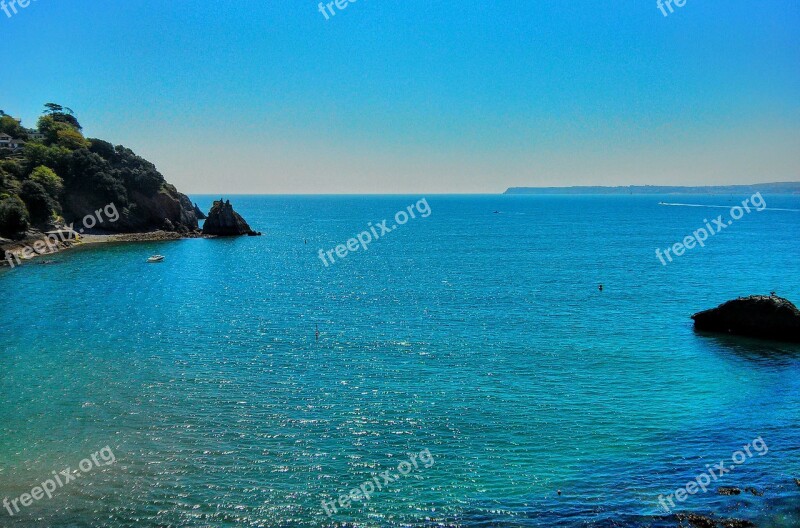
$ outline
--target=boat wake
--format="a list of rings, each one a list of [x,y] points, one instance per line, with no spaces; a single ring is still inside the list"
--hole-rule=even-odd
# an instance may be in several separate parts
[[[696,207],[705,208],[720,208],[729,209],[735,206],[712,205],[696,204],[672,203],[661,202],[657,205],[668,206]],[[800,209],[776,208],[765,208],[761,210],[777,211],[800,212]]]

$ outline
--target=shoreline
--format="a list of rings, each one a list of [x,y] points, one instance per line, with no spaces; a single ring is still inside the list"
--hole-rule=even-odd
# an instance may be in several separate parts
[[[76,239],[58,240],[55,244],[45,245],[45,251],[38,251],[34,246],[37,242],[44,246],[42,241],[46,239],[46,235],[42,232],[39,236],[28,237],[22,240],[9,242],[0,245],[0,269],[12,269],[26,263],[34,263],[38,258],[52,256],[74,248],[113,243],[125,243],[171,241],[177,240],[203,238],[216,238],[213,236],[203,235],[200,231],[185,233],[158,230],[147,232],[121,233],[107,234],[79,234]],[[14,265],[9,261],[13,256]]]

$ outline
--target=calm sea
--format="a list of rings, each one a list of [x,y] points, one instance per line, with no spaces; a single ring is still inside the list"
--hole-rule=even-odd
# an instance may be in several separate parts
[[[800,347],[694,334],[690,314],[742,295],[776,293],[800,304],[800,197],[766,195],[767,211],[753,211],[664,267],[655,255],[729,210],[709,207],[663,206],[658,202],[732,206],[748,196],[547,196],[426,196],[432,214],[411,220],[369,246],[325,268],[318,255],[380,223],[424,196],[358,197],[230,197],[235,207],[264,237],[113,245],[77,249],[56,255],[57,265],[26,265],[0,274],[0,497],[15,498],[108,445],[117,463],[95,468],[12,516],[0,508],[0,527],[558,526],[674,526],[657,501],[760,437],[767,447],[715,482],[712,491],[689,496],[676,510],[752,519],[765,528],[798,526],[800,462]],[[328,516],[321,502],[335,500],[377,476],[383,489]],[[718,496],[716,486],[755,487],[765,495]],[[397,466],[428,449],[433,464],[418,464],[402,477]],[[206,211],[216,196],[193,197]],[[144,263],[154,252],[167,256],[161,264]],[[391,484],[378,476],[389,469]]]

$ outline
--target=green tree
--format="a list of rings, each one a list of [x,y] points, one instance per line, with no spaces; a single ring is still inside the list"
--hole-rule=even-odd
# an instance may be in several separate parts
[[[15,237],[27,230],[29,226],[29,215],[24,203],[17,196],[14,196],[3,199],[0,203],[0,234],[7,237]]]
[[[42,165],[35,168],[30,176],[30,180],[39,184],[45,189],[50,197],[57,200],[60,195],[63,191],[64,186],[63,181],[53,170],[48,167]]]
[[[90,144],[79,131],[71,128],[66,128],[58,131],[57,136],[58,139],[57,144],[71,150],[75,150],[79,149],[88,148]]]
[[[53,103],[47,103],[43,112],[46,116],[51,117],[54,121],[68,124],[78,130],[82,130],[82,128],[74,114],[72,109]]]
[[[38,127],[41,133],[45,135],[45,140],[48,145],[59,145],[71,150],[75,150],[88,147],[89,143],[80,132],[79,126],[59,121],[52,115],[41,116],[38,122]]]
[[[46,142],[49,144],[55,144],[58,140],[58,136],[57,134],[61,127],[50,115],[40,117],[37,124],[39,130],[45,137]]]
[[[55,146],[49,146],[39,143],[26,143],[23,151],[23,155],[26,161],[27,170],[26,174],[30,174],[37,167],[43,165],[48,167],[59,173],[72,151],[63,147]]]
[[[128,202],[127,190],[117,171],[109,163],[100,156],[85,149],[81,149],[71,152],[64,171],[59,171],[65,181],[66,195],[77,194],[85,198],[89,196],[101,203],[114,203],[121,207],[125,207]]]
[[[31,221],[36,224],[43,223],[51,218],[55,204],[46,191],[43,186],[30,180],[26,180],[22,185],[20,196],[29,211]]]
[[[0,133],[5,133],[17,139],[27,139],[28,136],[26,131],[17,120],[10,116],[6,115],[2,115],[0,118]]]
[[[63,112],[63,107],[60,105],[53,103],[47,103],[43,106],[45,106],[45,110],[43,112],[44,114],[48,114],[50,115]]]

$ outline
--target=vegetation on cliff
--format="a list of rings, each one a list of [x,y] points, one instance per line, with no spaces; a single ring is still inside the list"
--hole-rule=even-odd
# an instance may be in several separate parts
[[[107,222],[97,227],[110,232],[130,232],[160,229],[184,233],[196,230],[198,226],[193,204],[164,179],[154,165],[127,148],[98,139],[84,137],[80,123],[72,110],[49,102],[37,124],[37,129],[28,129],[18,120],[0,111],[0,236],[21,239],[30,228],[42,230],[81,219],[96,210],[113,203],[120,212],[119,220],[113,223]]]

